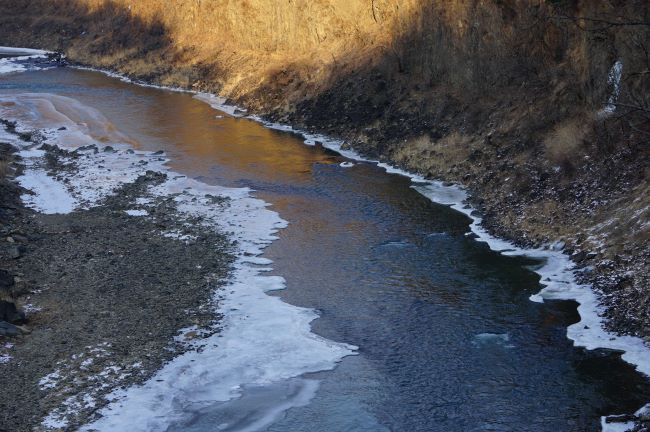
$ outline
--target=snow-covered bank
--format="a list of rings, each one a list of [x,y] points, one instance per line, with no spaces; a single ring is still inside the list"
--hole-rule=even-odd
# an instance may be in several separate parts
[[[286,224],[266,203],[251,196],[252,191],[246,188],[227,188],[208,185],[171,171],[163,155],[133,150],[125,136],[105,133],[112,129],[100,113],[72,99],[48,94],[1,95],[0,117],[17,122],[18,131],[40,130],[48,144],[77,152],[74,170],[52,170],[47,167],[43,152],[15,138],[10,142],[19,147],[27,168],[19,181],[35,194],[25,198],[33,208],[46,213],[63,213],[95,206],[122,185],[132,182],[149,170],[167,174],[167,181],[148,190],[149,197],[174,200],[180,220],[200,216],[204,228],[228,233],[237,243],[239,255],[231,283],[215,294],[218,307],[214,314],[223,316],[221,333],[192,343],[195,349],[177,357],[142,386],[116,391],[110,397],[112,403],[101,411],[102,417],[84,430],[121,430],[148,431],[165,430],[173,426],[180,427],[196,413],[213,405],[240,397],[252,388],[258,389],[271,384],[295,393],[295,385],[283,386],[278,384],[306,373],[330,369],[345,356],[353,354],[356,347],[327,340],[311,333],[310,322],[319,316],[312,310],[293,306],[265,293],[284,288],[284,280],[277,276],[265,276],[271,262],[259,256]],[[277,403],[265,406],[266,414],[258,418],[257,428],[265,425],[286,409],[306,403],[315,393],[314,382],[299,379],[301,389],[294,397],[277,396]],[[68,416],[79,406],[70,403],[45,418],[45,427],[66,427]],[[142,199],[139,204],[141,217],[148,217],[144,212],[156,209],[153,200]],[[225,198],[227,205],[215,205],[214,197]],[[98,402],[89,397],[84,400],[91,409]]]
[[[0,57],[8,57],[6,58],[0,58],[0,75],[17,72],[23,72],[29,69],[28,67],[24,62],[31,59],[40,58],[45,58],[50,53],[49,51],[26,48],[17,48],[0,46]]]
[[[25,56],[44,56],[51,53],[50,51],[29,48],[11,47],[0,46],[0,55]]]

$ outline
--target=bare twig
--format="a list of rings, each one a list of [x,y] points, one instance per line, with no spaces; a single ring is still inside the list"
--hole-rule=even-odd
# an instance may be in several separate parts
[[[613,27],[636,26],[646,26],[650,27],[650,21],[635,21],[628,18],[620,17],[624,21],[612,21],[603,19],[588,17],[582,17],[563,15],[558,15],[553,18],[572,21],[581,29],[587,31],[601,31]],[[605,27],[594,29],[588,29],[580,24],[580,22],[585,22],[603,24]]]

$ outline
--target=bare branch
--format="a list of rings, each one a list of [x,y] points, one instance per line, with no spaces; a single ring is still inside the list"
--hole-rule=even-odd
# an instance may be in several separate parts
[[[563,15],[556,15],[554,18],[573,22],[581,30],[588,32],[600,32],[615,27],[630,27],[641,26],[650,27],[650,21],[636,21],[626,17],[617,17],[624,21],[613,21],[604,19],[589,17],[583,17]],[[589,23],[602,25],[599,27],[589,28],[582,23]]]

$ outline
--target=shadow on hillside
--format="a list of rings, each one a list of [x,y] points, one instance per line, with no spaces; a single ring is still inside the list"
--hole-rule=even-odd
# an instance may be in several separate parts
[[[190,56],[191,52],[176,47],[168,29],[159,15],[144,19],[131,13],[129,9],[111,2],[92,8],[79,0],[13,0],[9,2],[0,2],[0,44],[15,46],[28,46],[67,52],[74,62],[117,70],[131,77],[149,81],[157,81],[164,84],[186,86],[200,78],[204,79],[218,68],[214,65],[205,68],[185,66],[183,60]]]

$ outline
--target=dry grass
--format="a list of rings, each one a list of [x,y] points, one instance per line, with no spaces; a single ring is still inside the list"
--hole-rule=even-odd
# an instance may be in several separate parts
[[[476,144],[473,137],[456,132],[453,132],[448,135],[438,140],[433,141],[428,135],[424,134],[406,141],[399,146],[391,156],[393,160],[399,164],[411,167],[411,169],[424,173],[443,173],[451,168],[452,170],[467,160],[472,150]]]
[[[585,149],[585,138],[587,134],[591,129],[588,122],[585,122],[583,118],[574,118],[560,124],[555,127],[546,137],[543,142],[546,155],[550,162],[566,171],[571,171],[575,168]]]

